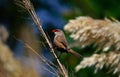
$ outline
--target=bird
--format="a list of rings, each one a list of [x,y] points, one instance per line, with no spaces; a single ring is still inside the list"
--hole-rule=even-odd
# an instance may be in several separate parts
[[[54,44],[54,48],[59,51],[62,52],[70,53],[78,57],[83,57],[83,56],[73,50],[69,47],[65,36],[62,30],[58,29],[54,29],[51,31],[55,34],[53,42]]]

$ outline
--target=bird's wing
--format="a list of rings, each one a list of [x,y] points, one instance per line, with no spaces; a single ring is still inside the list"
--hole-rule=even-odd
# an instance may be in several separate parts
[[[60,32],[60,34],[56,34],[55,39],[54,37],[54,41],[56,45],[56,46],[60,47],[58,48],[68,49],[68,45],[64,34],[63,32]]]
[[[63,38],[62,37],[60,42],[67,48],[68,45],[66,39],[64,35]]]
[[[56,39],[54,39],[54,42],[57,47],[60,48],[66,49],[65,45],[60,41],[59,41]]]

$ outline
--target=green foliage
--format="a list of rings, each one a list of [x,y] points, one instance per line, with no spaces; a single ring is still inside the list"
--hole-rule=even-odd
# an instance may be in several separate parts
[[[120,4],[119,6],[120,1],[118,0],[65,0],[68,1],[68,2],[72,8],[74,7],[75,8],[79,8],[77,9],[81,11],[82,12],[78,14],[80,15],[84,15],[91,16],[95,18],[100,18],[109,17],[113,17],[119,19],[120,19]]]

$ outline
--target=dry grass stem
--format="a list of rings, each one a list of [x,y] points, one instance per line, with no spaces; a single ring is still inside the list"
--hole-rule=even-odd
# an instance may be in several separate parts
[[[53,72],[47,69],[46,70],[52,73],[52,74],[54,74],[54,75],[57,74],[57,71],[51,65],[55,66],[57,68],[57,66],[50,62],[48,63],[48,61],[45,60],[43,57],[37,53],[37,51],[34,50],[30,45],[27,44],[26,42],[25,45],[28,48],[33,51],[44,63],[47,64],[55,73],[52,72]],[[52,64],[50,65],[50,64]],[[50,64],[49,63],[50,63]]]
[[[36,24],[38,27],[38,28],[44,37],[47,42],[54,57],[56,58],[57,62],[58,63],[64,77],[68,77],[68,75],[66,71],[61,63],[58,58],[54,51],[54,50],[51,43],[50,42],[48,38],[43,29],[39,19],[38,19],[35,11],[34,8],[31,3],[30,0],[23,0],[20,2],[19,3],[23,4],[20,6],[24,6],[27,11],[28,11],[31,16],[33,20]]]

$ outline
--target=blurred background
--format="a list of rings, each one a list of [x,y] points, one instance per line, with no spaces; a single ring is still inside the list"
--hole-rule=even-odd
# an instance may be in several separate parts
[[[53,35],[53,33],[51,33],[51,30],[56,28],[61,29],[63,29],[64,25],[70,20],[68,19],[73,19],[79,16],[89,16],[95,18],[103,19],[106,17],[110,18],[114,18],[118,20],[120,20],[120,0],[31,0],[31,2],[32,2],[38,17],[39,17],[43,27],[43,28],[48,36],[49,34],[49,38],[52,43]],[[31,54],[28,49],[24,47],[24,44],[20,41],[16,40],[19,39],[28,43],[34,49],[39,53],[45,56],[48,60],[55,61],[53,57],[50,54],[47,44],[41,34],[37,28],[37,27],[26,10],[23,8],[19,6],[18,7],[17,1],[13,0],[0,0],[0,24],[5,26],[7,29],[9,33],[9,37],[6,43],[14,53],[14,56],[19,58],[24,55],[25,56],[30,56]],[[81,61],[79,60],[73,56],[72,55],[62,54],[60,57],[61,62],[65,65],[70,73],[69,76],[72,77],[116,77],[108,73],[107,75],[103,72],[107,70],[105,69],[95,74],[93,73],[93,69],[91,68],[87,68],[80,71],[76,73],[74,70],[75,66]],[[92,53],[88,52],[86,54],[85,50],[95,50],[90,47],[88,47],[85,49],[84,50],[76,47],[77,48],[72,48],[77,51],[79,51],[83,56],[91,54]],[[42,68],[40,68],[38,69],[39,73],[43,74],[43,77],[54,77],[51,73],[44,71],[44,72],[40,70]],[[66,34],[67,39],[69,43],[73,42],[74,41],[70,38],[69,37],[69,33],[65,32]],[[23,61],[27,63],[28,58],[21,61]],[[34,65],[32,66],[36,68],[38,68],[34,66]],[[58,55],[60,54],[59,52]],[[40,60],[35,60],[38,61]]]

